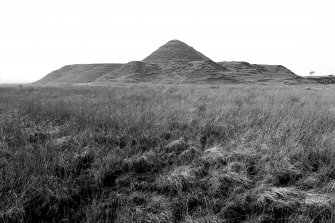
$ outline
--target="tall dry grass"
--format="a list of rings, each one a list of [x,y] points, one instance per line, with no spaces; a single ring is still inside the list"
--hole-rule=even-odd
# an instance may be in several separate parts
[[[128,84],[121,86],[75,86],[41,87],[32,86],[0,88],[0,221],[7,222],[330,222],[334,221],[335,163],[335,104],[333,88],[306,88],[302,86],[265,86],[233,85],[229,86],[161,85]]]

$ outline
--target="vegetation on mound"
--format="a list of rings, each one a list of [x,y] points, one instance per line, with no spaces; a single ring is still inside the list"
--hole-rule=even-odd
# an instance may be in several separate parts
[[[5,222],[177,222],[197,223],[240,222],[334,222],[335,162],[335,122],[333,90],[309,91],[282,86],[272,87],[229,86],[213,87],[185,85],[181,86],[163,85],[127,85],[108,87],[14,87],[0,88],[0,221]]]

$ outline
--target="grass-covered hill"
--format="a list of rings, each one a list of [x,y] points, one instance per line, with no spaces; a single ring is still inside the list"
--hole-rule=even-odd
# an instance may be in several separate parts
[[[289,222],[334,222],[335,216],[335,113],[334,88],[276,86],[226,85],[221,86],[193,85],[112,84],[111,86],[15,87],[1,87],[0,93],[0,222],[61,222],[168,223],[172,222],[197,223],[242,222],[246,223]]]
[[[86,83],[93,82],[98,83],[121,82],[143,82],[166,83],[232,83],[251,82],[286,81],[284,80],[298,81],[299,77],[288,69],[282,66],[260,65],[254,65],[244,62],[224,62],[216,63],[190,46],[178,40],[172,40],[160,47],[146,58],[141,61],[133,61],[126,64],[106,64],[84,65],[76,65],[66,66],[49,74],[36,83]]]

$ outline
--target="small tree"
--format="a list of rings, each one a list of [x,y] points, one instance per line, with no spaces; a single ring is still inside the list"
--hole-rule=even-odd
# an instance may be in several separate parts
[[[310,71],[310,76],[314,75],[315,73],[315,71]]]

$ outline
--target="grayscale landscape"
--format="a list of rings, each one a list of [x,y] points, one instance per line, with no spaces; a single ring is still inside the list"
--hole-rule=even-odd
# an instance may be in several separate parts
[[[171,0],[167,1],[147,0],[124,0],[120,1],[100,0],[59,0],[55,1],[35,0],[1,1],[0,8],[0,223],[335,223],[335,28],[335,1],[329,0],[314,1],[222,0]]]
[[[335,116],[334,88],[331,77],[309,78],[298,76],[282,65],[262,65],[245,62],[216,62],[181,41],[171,40],[142,60],[125,63],[67,65],[30,84],[18,85],[4,85],[0,87],[0,167],[1,173],[0,196],[0,222],[133,222],[160,223],[177,222],[200,223],[235,222],[333,222],[335,215],[335,152],[334,148]]]

